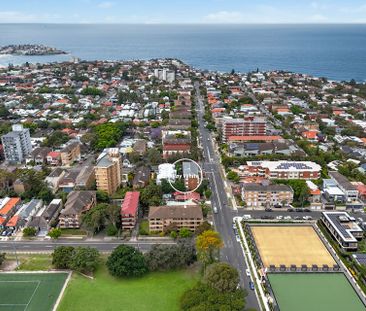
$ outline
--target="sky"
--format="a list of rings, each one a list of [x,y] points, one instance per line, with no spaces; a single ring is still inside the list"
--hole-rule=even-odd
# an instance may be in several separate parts
[[[320,0],[314,1],[292,0],[165,0],[0,0],[0,23],[128,23],[159,24],[204,23],[202,24],[219,23],[230,24],[235,23],[366,23],[366,0]]]

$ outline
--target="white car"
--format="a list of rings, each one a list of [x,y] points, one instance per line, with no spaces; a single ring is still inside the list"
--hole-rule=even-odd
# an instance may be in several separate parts
[[[236,235],[236,238],[237,242],[240,242],[241,240],[239,235]]]
[[[278,220],[282,220],[283,218],[284,217],[280,215],[275,218]]]
[[[285,216],[284,219],[287,220],[291,220],[293,218],[290,216]]]
[[[248,269],[246,269],[246,274],[249,278],[251,275],[250,274],[250,270]]]

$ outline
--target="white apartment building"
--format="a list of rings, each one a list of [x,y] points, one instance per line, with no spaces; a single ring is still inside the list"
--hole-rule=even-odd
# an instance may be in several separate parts
[[[31,142],[29,129],[25,128],[20,124],[12,125],[12,131],[2,136],[1,139],[4,150],[5,159],[11,163],[21,163],[25,160],[26,156],[32,152],[32,146]]]

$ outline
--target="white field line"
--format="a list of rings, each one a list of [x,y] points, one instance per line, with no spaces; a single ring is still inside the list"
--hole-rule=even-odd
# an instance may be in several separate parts
[[[27,304],[24,310],[25,311],[26,311],[34,296],[38,289],[41,282],[39,281],[37,281],[38,283],[31,297],[30,298],[30,299]]]
[[[67,286],[71,278],[72,272],[70,272],[69,271],[68,276],[66,280],[58,297],[52,310],[55,311],[56,311],[62,299]]]

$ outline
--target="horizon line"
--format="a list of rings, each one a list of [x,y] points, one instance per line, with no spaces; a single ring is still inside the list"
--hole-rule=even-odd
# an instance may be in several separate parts
[[[51,25],[112,25],[183,25],[181,26],[190,25],[204,26],[207,25],[221,26],[240,25],[366,25],[366,21],[364,22],[299,22],[301,23],[293,22],[257,22],[253,23],[247,22],[229,23],[215,23],[201,22],[179,23],[151,22],[141,22],[135,23],[115,22],[111,23],[109,22],[62,22],[64,23],[56,22],[0,22],[0,25]]]

